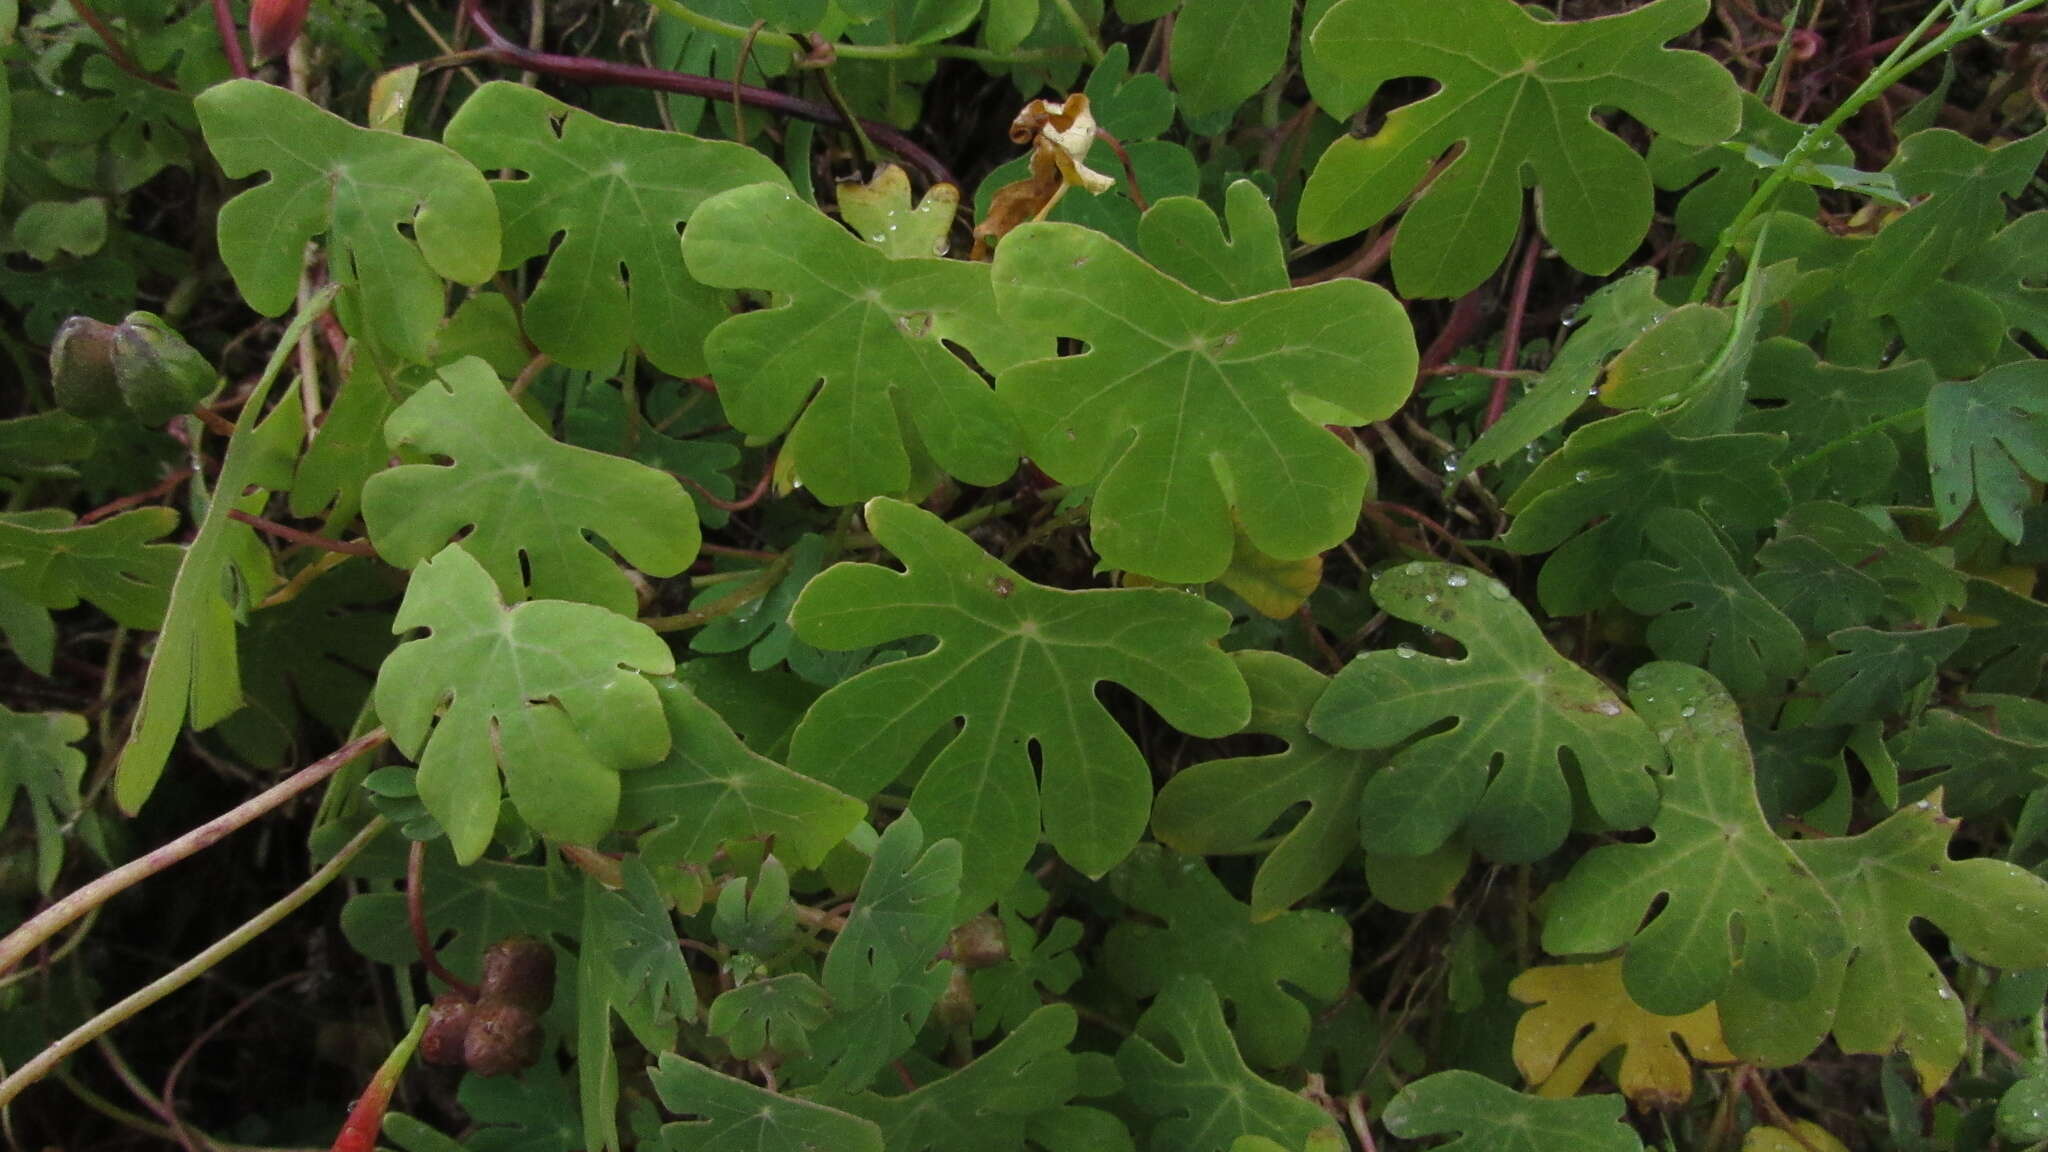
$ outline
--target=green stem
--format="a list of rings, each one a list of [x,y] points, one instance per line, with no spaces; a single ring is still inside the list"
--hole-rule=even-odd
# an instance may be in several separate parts
[[[1734,219],[1721,233],[1689,295],[1692,303],[1703,302],[1710,293],[1718,272],[1737,240],[1806,159],[1836,137],[1841,126],[1874,99],[1917,68],[1945,52],[1954,45],[2048,0],[2019,0],[1984,17],[1959,19],[1925,46],[1914,47],[1942,17],[1962,15],[1946,0],[1939,0],[1913,30],[1907,34],[1879,66],[1823,122],[1808,129],[1777,166],[1771,170]]]
[[[989,64],[1016,64],[1044,62],[1068,58],[1067,52],[1032,50],[1005,53],[965,45],[943,44],[900,44],[868,45],[835,43],[832,48],[838,58],[854,60],[910,60],[928,58],[958,58]],[[730,23],[695,11],[680,0],[649,0],[655,7],[698,30],[736,40],[745,40],[750,33],[749,27]],[[756,45],[770,45],[801,57],[807,54],[808,48],[790,35],[763,29],[754,35]]]
[[[0,1082],[0,1108],[9,1105],[22,1091],[51,1073],[68,1057],[192,981],[291,914],[324,889],[365,848],[389,826],[387,819],[377,816],[296,889],[185,962],[115,1004],[51,1044]]]
[[[1069,28],[1075,39],[1087,54],[1091,66],[1101,64],[1105,54],[1097,39],[1070,0],[1052,0],[1053,5]]]
[[[702,626],[722,617],[769,593],[780,581],[792,562],[792,552],[784,552],[762,570],[754,580],[703,608],[663,617],[643,618],[640,622],[657,632],[679,631]]]

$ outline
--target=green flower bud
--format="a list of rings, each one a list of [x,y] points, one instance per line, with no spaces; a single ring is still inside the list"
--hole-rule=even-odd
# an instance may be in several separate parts
[[[122,401],[113,365],[114,327],[86,316],[73,316],[65,321],[57,332],[50,349],[50,372],[57,404],[65,411],[82,418],[105,416],[122,410]]]
[[[139,311],[130,313],[113,332],[113,367],[121,396],[136,419],[152,426],[188,411],[214,389],[217,379],[212,365],[160,317]]]

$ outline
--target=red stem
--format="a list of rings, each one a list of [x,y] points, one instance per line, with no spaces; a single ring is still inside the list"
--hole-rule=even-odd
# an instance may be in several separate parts
[[[126,50],[103,19],[86,0],[73,0],[72,9],[98,36],[110,60],[123,72],[140,81],[165,90],[177,92],[176,85],[145,72]]]
[[[238,78],[249,78],[251,73],[230,6],[229,0],[213,0],[212,4],[217,30],[232,73]]]
[[[478,0],[463,0],[459,18],[472,22],[486,42],[474,58],[594,85],[622,85],[722,100],[736,96],[746,103],[794,118],[829,126],[844,125],[848,121],[836,108],[772,90],[669,70],[590,58],[542,52],[524,47],[505,37],[487,18]],[[943,162],[894,127],[864,119],[859,122],[870,139],[920,170],[930,183],[960,184]]]
[[[105,518],[132,507],[153,502],[169,494],[193,474],[191,468],[181,468],[171,473],[147,490],[121,497],[88,512],[78,519],[77,524],[83,526]]]
[[[1511,295],[1498,366],[1503,373],[1515,369],[1520,350],[1521,333],[1536,264],[1541,252],[1542,242],[1540,235],[1532,235],[1527,244]],[[1504,413],[1510,388],[1511,377],[1501,376],[1495,379],[1482,427],[1491,428]]]
[[[431,975],[469,1000],[475,1000],[479,993],[475,986],[455,975],[442,964],[428,934],[424,910],[425,881],[424,874],[425,841],[413,841],[409,849],[406,877],[406,906],[409,927],[422,964]]]
[[[772,460],[754,487],[744,496],[736,500],[729,501],[716,496],[693,478],[679,474],[679,478],[696,490],[707,503],[726,511],[743,511],[756,505],[768,491],[774,470]]]
[[[293,543],[317,548],[327,551],[357,556],[374,557],[378,554],[368,541],[338,541],[294,528],[232,508],[228,514],[231,519],[244,523],[265,533]]]

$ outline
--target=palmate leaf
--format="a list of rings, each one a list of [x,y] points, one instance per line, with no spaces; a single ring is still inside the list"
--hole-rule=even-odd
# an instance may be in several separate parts
[[[88,726],[83,716],[61,712],[15,712],[0,705],[0,827],[14,811],[17,791],[24,797],[34,830],[37,889],[47,894],[54,883],[64,857],[64,842],[58,821],[77,812],[86,763],[85,755],[73,746],[87,735]]]
[[[1451,660],[1403,648],[1365,653],[1343,669],[1309,715],[1308,729],[1323,741],[1345,748],[1390,748],[1452,719],[1450,728],[1408,742],[1364,787],[1361,828],[1366,846],[1397,856],[1433,853],[1461,828],[1468,828],[1473,848],[1493,859],[1515,863],[1539,858],[1560,846],[1571,826],[1574,788],[1564,773],[1568,753],[1592,808],[1610,828],[1639,828],[1656,812],[1656,787],[1651,775],[1664,758],[1650,730],[1605,685],[1556,652],[1528,613],[1497,580],[1458,566],[1415,562],[1381,573],[1372,586],[1373,599],[1390,615],[1439,631],[1462,644],[1466,655]]]
[[[1189,290],[1100,233],[1070,225],[1026,224],[1007,236],[996,253],[995,292],[1006,323],[1085,342],[1084,354],[1028,362],[1001,373],[997,392],[1020,420],[1034,463],[1062,482],[1097,485],[1092,514],[1093,542],[1106,565],[1173,582],[1205,582],[1224,572],[1232,555],[1233,513],[1256,548],[1279,561],[1300,559],[1333,547],[1352,532],[1366,479],[1365,463],[1321,424],[1362,424],[1391,414],[1412,388],[1416,357],[1412,331],[1394,297],[1376,286],[1349,279],[1220,302]]]
[[[747,184],[788,182],[773,160],[744,145],[613,123],[578,110],[530,87],[500,81],[486,84],[466,100],[443,132],[446,143],[482,170],[513,169],[522,175],[492,182],[503,230],[502,268],[512,268],[544,254],[548,265],[524,303],[525,333],[552,359],[570,367],[611,372],[630,347],[637,347],[657,369],[681,377],[704,373],[703,339],[727,311],[723,296],[691,279],[680,260],[679,230],[705,198]]]
[[[817,1152],[828,1148],[836,1152],[883,1152],[885,1146],[879,1128],[871,1121],[803,1099],[779,1095],[750,1083],[723,1074],[672,1053],[662,1053],[651,1079],[664,1106],[672,1112],[696,1118],[662,1125],[661,1142],[671,1152]]]
[[[884,831],[845,926],[825,958],[821,981],[834,1009],[832,1018],[820,1027],[814,1039],[821,1055],[833,1063],[824,1085],[829,1092],[864,1089],[879,1070],[909,1049],[951,975],[952,962],[935,960],[957,919],[956,908],[961,879],[961,845],[952,839],[927,842],[916,816],[906,812]]]
[[[1226,1152],[1238,1138],[1249,1135],[1271,1138],[1286,1148],[1298,1148],[1311,1136],[1331,1126],[1330,1116],[1309,1101],[1258,1076],[1246,1065],[1233,1040],[1214,989],[1199,976],[1185,975],[1175,978],[1140,1019],[1136,1030],[1117,1052],[1117,1066],[1125,1084],[1127,1098],[1154,1120],[1147,1144],[1155,1152]]]
[[[1616,598],[1633,611],[1653,616],[1646,634],[1651,648],[1660,658],[1702,665],[1739,697],[1750,697],[1804,669],[1806,654],[1799,628],[1746,580],[1709,523],[1693,511],[1666,508],[1652,513],[1645,523],[1645,536],[1657,558],[1632,561],[1621,570],[1616,581]]]
[[[655,688],[643,675],[673,672],[673,659],[661,637],[642,624],[590,605],[544,600],[506,606],[482,566],[460,546],[450,546],[415,570],[393,627],[399,633],[425,627],[430,634],[401,644],[380,666],[373,699],[398,748],[419,763],[418,792],[428,810],[447,832],[459,863],[473,863],[488,845],[499,818],[501,771],[512,801],[529,825],[545,837],[591,844],[612,828],[620,793],[619,772],[655,763],[669,751],[672,741]]]
[[[1908,705],[1910,697],[1967,638],[1969,630],[1964,624],[1932,629],[1888,631],[1867,627],[1848,628],[1829,634],[1828,641],[1837,653],[1815,665],[1802,684],[1802,692],[1821,696],[1820,704],[1807,721],[1815,726],[1837,725],[1884,718]]]
[[[1732,984],[1720,1003],[1730,1048],[1745,1058],[1776,1064],[1802,1060],[1830,1031],[1845,1054],[1879,1054],[1902,1048],[1911,1061],[1925,1093],[1940,1088],[1964,1053],[1967,1022],[1964,1007],[1936,962],[1913,933],[1913,922],[1923,919],[1944,935],[1954,951],[1982,964],[2013,970],[2048,967],[2048,938],[2038,927],[2048,920],[2048,883],[2015,865],[1992,858],[1951,860],[1947,848],[1958,822],[1942,814],[1939,793],[1900,809],[1879,825],[1857,836],[1794,842],[1793,848],[1839,905],[1850,948],[1846,965],[1830,965],[1811,994],[1795,1002],[1763,1002],[1743,981]]]
[[[1642,1152],[1641,1139],[1622,1121],[1623,1101],[1620,1096],[1601,1096],[1552,1101],[1524,1095],[1468,1070],[1439,1072],[1408,1084],[1385,1109],[1383,1120],[1391,1134],[1407,1139],[1457,1132],[1461,1138],[1439,1146],[1435,1152]]]
[[[2048,785],[2048,703],[2022,697],[1982,693],[1967,696],[1959,710],[1931,709],[1920,717],[1918,722],[1889,742],[1899,770],[1915,777],[1903,794],[1915,799],[1939,788],[1946,798],[1948,811],[1963,817],[1981,816],[2007,800],[2027,794]]]
[[[125,627],[148,630],[160,627],[183,552],[176,545],[154,542],[178,526],[178,513],[168,508],[139,508],[90,525],[77,525],[72,512],[51,508],[0,515],[0,625],[21,661],[47,677],[54,657],[55,630],[49,612],[75,607],[83,598]]]
[[[869,797],[903,772],[927,741],[962,719],[920,778],[909,805],[934,836],[957,836],[966,850],[961,909],[963,917],[985,906],[1012,883],[1038,843],[1041,817],[1046,836],[1064,859],[1088,875],[1101,876],[1125,857],[1144,829],[1153,791],[1142,754],[1095,696],[1098,683],[1114,680],[1142,697],[1176,728],[1194,735],[1219,736],[1237,730],[1249,716],[1249,700],[1238,669],[1214,644],[1229,627],[1229,613],[1196,597],[1164,588],[1063,591],[1032,584],[921,508],[878,499],[867,504],[866,517],[878,540],[906,564],[903,574],[871,565],[839,564],[810,583],[792,614],[799,637],[824,649],[851,649],[921,635],[937,636],[936,650],[873,667],[832,688],[808,710],[792,741],[791,767],[857,797]],[[1037,743],[1044,785],[1035,782],[1030,745]]]
[[[1754,93],[1741,92],[1741,127],[1730,141],[1705,147],[1689,146],[1673,137],[1659,136],[1652,140],[1646,158],[1653,181],[1661,189],[1685,189],[1672,217],[1679,235],[1709,250],[1769,173],[1760,163],[1766,157],[1783,157],[1797,145],[1806,126],[1777,113]],[[1819,204],[1812,186],[1797,179],[1787,180],[1770,202],[1771,208],[1811,216]],[[1812,163],[1841,166],[1854,165],[1854,152],[1845,141],[1832,137],[1810,154]]]
[[[1582,856],[1549,901],[1541,942],[1547,951],[1560,955],[1596,954],[1627,945],[1621,971],[1631,998],[1651,1013],[1673,1017],[1695,1011],[1719,996],[1739,963],[1740,980],[1779,1001],[1806,994],[1819,981],[1822,966],[1839,947],[1836,911],[1814,875],[1773,832],[1757,801],[1751,759],[1735,704],[1708,674],[1686,665],[1659,663],[1643,667],[1630,679],[1631,700],[1664,740],[1671,763],[1649,843],[1602,845]],[[1661,896],[1665,902],[1645,926],[1644,915]]]
[[[1161,788],[1153,808],[1153,835],[1178,852],[1200,855],[1240,853],[1266,837],[1272,826],[1298,804],[1310,805],[1260,863],[1250,892],[1252,921],[1265,922],[1318,889],[1344,862],[1359,851],[1359,795],[1382,755],[1339,748],[1311,735],[1306,724],[1311,709],[1329,685],[1329,678],[1291,657],[1272,652],[1246,651],[1232,654],[1251,692],[1252,717],[1244,730],[1285,740],[1286,750],[1276,754],[1207,761],[1180,770]]]
[[[888,1152],[952,1152],[959,1148],[981,1152],[1023,1152],[1028,1147],[1048,1147],[1037,1128],[1048,1118],[1073,1106],[1068,1103],[1101,1073],[1090,1065],[1108,1063],[1108,1057],[1093,1053],[1078,1054],[1068,1050],[1077,1028],[1077,1017],[1071,1005],[1043,1005],[992,1049],[953,1073],[903,1094],[888,1097],[865,1092],[831,1101],[848,1112],[871,1119],[880,1127]],[[1113,1143],[1090,1146],[1113,1152]]]
[[[218,85],[197,97],[196,106],[206,141],[228,176],[239,178],[264,169],[272,178],[223,205],[217,222],[221,255],[246,301],[261,314],[278,316],[295,301],[309,239],[328,236],[330,276],[357,289],[366,329],[380,342],[408,359],[423,360],[444,308],[443,278],[474,286],[488,280],[499,266],[500,231],[497,208],[482,174],[452,151],[429,141],[357,127],[281,87],[243,78]]]
[[[1997,366],[1972,382],[1946,381],[1936,385],[1927,400],[1927,448],[1936,508],[1945,526],[1959,520],[1974,498],[1998,534],[2017,545],[2022,539],[2022,513],[2038,501],[2024,477],[2048,481],[2048,362],[2030,360]]]
[[[467,529],[459,546],[483,565],[507,600],[534,598],[582,601],[628,616],[637,606],[632,582],[603,551],[586,538],[586,531],[598,532],[623,558],[653,576],[673,576],[696,557],[700,536],[694,504],[675,477],[629,460],[559,443],[529,419],[483,359],[471,357],[449,365],[391,414],[384,432],[390,446],[451,458],[452,464],[407,464],[374,474],[363,487],[364,520],[380,557],[408,569],[439,553]]]
[[[812,977],[798,971],[740,985],[720,994],[707,1012],[707,1026],[711,1034],[724,1040],[735,1058],[750,1060],[769,1050],[779,1057],[803,1058],[811,1054],[809,1035],[830,1017],[826,994]]]
[[[737,840],[774,837],[777,852],[801,866],[814,867],[857,825],[867,810],[862,802],[791,770],[747,747],[713,708],[701,701],[686,683],[664,677],[654,681],[670,736],[669,752],[657,762],[624,776],[617,821],[622,828],[648,828],[638,839],[639,854],[651,865],[709,862],[721,846]]]
[[[1776,536],[1760,550],[1759,560],[1768,570],[1782,561],[1787,566],[1780,577],[1758,576],[1758,586],[1808,631],[1829,632],[1865,621],[1847,617],[1859,614],[1927,625],[1939,620],[1948,608],[1962,606],[1967,595],[1963,576],[1954,569],[1951,549],[1914,544],[1890,519],[1874,519],[1862,510],[1838,502],[1812,501],[1798,504],[1776,522]],[[1788,586],[1796,579],[1810,584],[1804,591]],[[1874,607],[1869,592],[1873,581],[1878,593]],[[1839,596],[1842,604],[1830,604],[1828,599]]]
[[[1973,632],[1952,659],[1956,665],[1977,670],[1971,684],[1978,690],[2023,695],[2035,694],[2048,670],[2048,604],[2016,593],[1993,581],[1979,578],[1970,580],[1965,611],[1973,623]]]
[[[1771,407],[1750,407],[1737,424],[1738,431],[1785,434],[1794,462],[1786,472],[1800,492],[1840,500],[1886,496],[1892,489],[1900,455],[1894,433],[1873,426],[1923,407],[1936,383],[1935,370],[1924,360],[1907,360],[1887,368],[1855,368],[1824,363],[1805,343],[1780,337],[1758,345],[1746,374],[1750,399],[1775,402]]]
[[[1196,292],[1216,300],[1231,300],[1289,288],[1289,277],[1276,215],[1262,190],[1250,180],[1236,180],[1226,190],[1224,206],[1230,233],[1226,239],[1222,223],[1206,202],[1194,197],[1172,197],[1156,201],[1138,223],[1139,249],[1152,264]]]
[[[787,444],[804,485],[828,505],[905,492],[913,477],[910,432],[943,470],[970,484],[993,485],[1013,473],[1021,445],[1014,426],[979,373],[947,346],[956,343],[990,372],[1053,349],[1051,341],[997,321],[986,265],[933,258],[892,259],[780,187],[760,184],[720,194],[699,207],[682,245],[691,273],[708,285],[772,290],[775,306],[729,318],[713,330],[704,347],[726,412],[736,428],[753,436],[772,436],[792,427]]]
[[[621,862],[624,890],[585,897],[605,920],[604,936],[609,947],[603,960],[611,966],[614,987],[626,999],[643,1002],[652,1015],[693,1019],[697,1011],[696,995],[688,967],[684,959],[668,904],[642,858],[630,857]]]
[[[1511,0],[1343,0],[1309,32],[1309,88],[1327,113],[1345,119],[1369,105],[1385,83],[1419,75],[1439,82],[1441,91],[1392,112],[1373,136],[1340,138],[1320,159],[1303,195],[1299,227],[1303,240],[1322,243],[1361,231],[1391,215],[1417,188],[1433,164],[1459,144],[1464,147],[1409,208],[1391,258],[1402,296],[1457,296],[1479,285],[1505,257],[1519,224],[1524,168],[1533,172],[1543,234],[1569,264],[1594,275],[1611,272],[1635,249],[1647,231],[1653,203],[1650,177],[1643,159],[1590,116],[1593,108],[1618,108],[1666,138],[1694,144],[1715,144],[1736,132],[1740,121],[1739,89],[1722,66],[1702,54],[1660,47],[1698,24],[1708,11],[1708,0],[1661,0],[1625,13],[1583,22],[1540,21]]]
[[[1234,899],[1199,858],[1143,844],[1109,878],[1110,890],[1130,908],[1163,925],[1124,919],[1110,929],[1103,954],[1109,971],[1119,982],[1141,997],[1156,995],[1179,973],[1201,975],[1231,1007],[1239,1048],[1252,1065],[1282,1068],[1296,1061],[1309,1039],[1309,1010],[1289,992],[1290,987],[1318,1003],[1329,1003],[1342,993],[1349,965],[1352,932],[1343,917],[1321,910],[1291,911],[1255,924],[1250,908]]]
[[[1619,567],[1642,553],[1644,525],[1651,510],[1667,507],[1697,510],[1725,529],[1764,527],[1790,504],[1789,494],[1770,462],[1784,450],[1783,438],[1759,433],[1682,438],[1673,435],[1653,416],[1639,410],[1586,425],[1573,432],[1560,450],[1544,460],[1511,497],[1506,508],[1516,519],[1502,541],[1509,550],[1523,555],[1553,550],[1539,576],[1539,597],[1544,608],[1556,616],[1591,611],[1607,598]]]
[[[1845,282],[1867,315],[1896,313],[1909,304],[1959,259],[1984,244],[2005,221],[2004,197],[2019,194],[2036,174],[2048,149],[2048,131],[1990,149],[1948,129],[1927,129],[1904,139],[1886,169],[1904,195],[1922,200],[1883,229],[1849,264]]]
[[[1654,1015],[1637,1005],[1624,990],[1619,959],[1586,964],[1549,966],[1524,971],[1509,985],[1509,995],[1531,1007],[1516,1023],[1513,1048],[1516,1066],[1541,1097],[1559,1099],[1575,1096],[1591,1073],[1613,1052],[1623,1051],[1615,1082],[1626,1097],[1640,1106],[1667,1109],[1683,1106],[1692,1097],[1693,1077],[1689,1061],[1732,1062],[1735,1058],[1722,1040],[1718,1013],[1711,1003],[1681,1016]]]

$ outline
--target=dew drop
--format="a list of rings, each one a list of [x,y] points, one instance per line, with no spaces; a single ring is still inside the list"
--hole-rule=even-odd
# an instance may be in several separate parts
[[[1595,705],[1595,710],[1605,716],[1619,716],[1622,712],[1621,705],[1615,700],[1602,700]]]
[[[1679,715],[1683,718],[1691,719],[1697,712],[1696,706],[1688,705],[1681,709]]]
[[[1590,471],[1581,469],[1574,474],[1574,482],[1579,483],[1587,482],[1590,478]]]
[[[1441,469],[1447,474],[1454,474],[1458,472],[1461,462],[1461,456],[1454,451],[1443,458],[1440,465]]]
[[[1419,576],[1425,568],[1421,562],[1412,562],[1404,567],[1404,574],[1412,576]]]
[[[1452,573],[1446,578],[1446,583],[1449,587],[1460,588],[1467,586],[1469,579],[1464,573]]]
[[[1405,644],[1401,644],[1396,647],[1395,652],[1398,657],[1404,659],[1411,659],[1416,655],[1416,651],[1412,646]]]
[[[1487,591],[1494,599],[1504,601],[1511,597],[1511,592],[1505,585],[1497,581],[1488,581]]]
[[[1425,604],[1435,604],[1439,599],[1436,593],[1431,592],[1424,595],[1424,600]]]
[[[1578,325],[1584,320],[1580,305],[1574,304],[1567,308],[1559,318],[1559,326],[1569,329]]]

